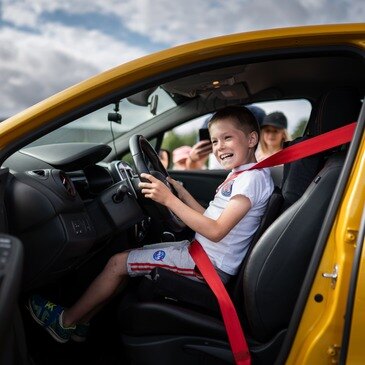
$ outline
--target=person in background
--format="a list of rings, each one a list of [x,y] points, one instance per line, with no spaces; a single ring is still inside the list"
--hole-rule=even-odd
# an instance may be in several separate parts
[[[287,119],[285,115],[281,112],[276,111],[267,115],[263,120],[261,125],[260,136],[260,140],[259,145],[256,151],[256,158],[258,162],[283,149],[284,142],[289,140],[289,135],[287,131]]]
[[[190,153],[192,149],[192,147],[185,145],[174,149],[172,154],[173,156],[173,170],[184,170],[188,169],[187,164],[187,162],[190,156]]]
[[[186,162],[186,169],[190,170],[205,169],[207,168],[206,163],[207,160],[209,156],[212,152],[212,148],[211,141],[209,140],[202,140],[198,142],[197,142],[191,149],[188,160]]]
[[[262,123],[266,116],[266,112],[261,108],[255,105],[248,105],[247,108],[248,109],[253,113],[260,127],[261,127]]]
[[[165,149],[160,149],[158,155],[162,164],[166,170],[167,169],[168,169],[170,165],[171,157],[171,155],[169,151]]]
[[[187,161],[186,168],[189,170],[199,170],[207,168],[207,162],[208,158],[212,152],[212,147],[210,139],[201,139],[199,134],[198,142],[193,145],[191,150],[189,154],[189,158]],[[201,129],[208,129],[208,123],[213,115],[209,115],[209,116],[205,118],[203,125],[202,124]]]

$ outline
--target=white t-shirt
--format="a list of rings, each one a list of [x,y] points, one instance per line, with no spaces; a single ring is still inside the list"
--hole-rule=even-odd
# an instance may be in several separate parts
[[[235,227],[219,242],[215,242],[211,241],[200,234],[196,233],[195,237],[201,244],[211,260],[214,266],[231,275],[235,275],[248,249],[249,244],[253,235],[258,227],[265,210],[267,202],[273,191],[274,187],[269,168],[246,171],[222,185],[204,213],[205,216],[215,220],[219,217],[232,197],[236,195],[243,195],[250,199],[251,207],[247,213]],[[228,177],[235,172],[245,170],[255,164],[250,163],[239,167],[233,170]]]

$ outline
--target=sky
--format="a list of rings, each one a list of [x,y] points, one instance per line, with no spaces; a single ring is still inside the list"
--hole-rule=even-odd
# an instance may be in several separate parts
[[[257,0],[253,1],[241,0],[0,0],[0,84],[1,101],[0,118],[8,117],[65,88],[107,69],[150,53],[188,42],[220,35],[263,29],[291,26],[319,24],[365,22],[365,0]]]

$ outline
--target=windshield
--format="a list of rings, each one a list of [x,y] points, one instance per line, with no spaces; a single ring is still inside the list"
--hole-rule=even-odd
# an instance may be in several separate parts
[[[115,110],[116,106],[114,103],[106,106],[71,122],[48,134],[33,142],[30,146],[44,145],[48,144],[78,142],[104,143],[108,143],[134,128],[146,122],[154,117],[176,106],[169,94],[159,87],[149,96],[148,100],[151,101],[156,96],[158,96],[157,107],[153,114],[151,111],[151,105],[141,106],[126,99],[122,99],[119,104],[119,112]]]

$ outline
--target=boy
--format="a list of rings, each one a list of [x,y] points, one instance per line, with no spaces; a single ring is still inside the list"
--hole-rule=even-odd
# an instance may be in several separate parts
[[[245,171],[256,162],[255,151],[259,138],[259,127],[252,113],[247,108],[232,106],[217,112],[208,124],[214,155],[224,168],[232,171],[224,183],[218,187],[215,197],[206,210],[178,183],[169,177],[169,182],[175,187],[178,197],[172,194],[164,184],[149,174],[141,174],[151,182],[141,182],[139,186],[144,196],[166,206],[191,228],[196,232],[195,238],[204,248],[221,278],[223,282],[227,282],[231,275],[235,275],[242,260],[247,251],[251,239],[259,224],[269,198],[273,190],[273,183],[268,169]],[[154,267],[161,265],[182,275],[196,279],[195,264],[188,252],[189,241],[182,241],[145,246],[141,249],[116,254],[109,261],[103,270],[77,302],[71,308],[65,309],[37,296],[30,297],[29,306],[32,317],[40,324],[59,342],[67,342],[71,335],[83,328],[101,306],[112,297],[128,276],[139,276],[148,274]]]

